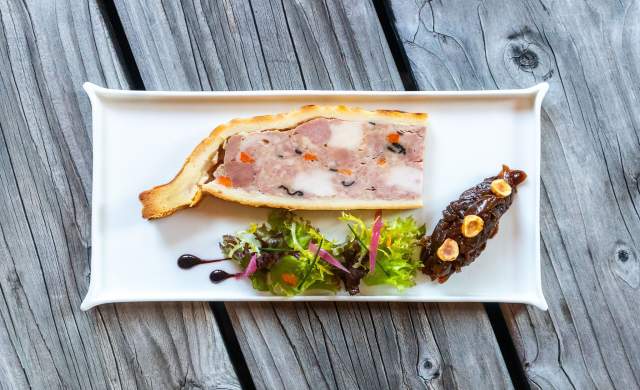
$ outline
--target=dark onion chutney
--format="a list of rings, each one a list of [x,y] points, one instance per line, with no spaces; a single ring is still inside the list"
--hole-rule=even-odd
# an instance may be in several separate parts
[[[485,179],[479,184],[463,192],[458,199],[450,203],[443,212],[443,216],[436,226],[431,236],[425,238],[424,247],[421,254],[421,259],[423,263],[423,272],[433,280],[443,283],[455,272],[459,272],[461,268],[470,264],[480,255],[485,248],[488,239],[493,237],[498,231],[499,220],[512,204],[517,188],[527,177],[525,172],[518,170],[512,170],[504,164],[501,172],[497,175]]]

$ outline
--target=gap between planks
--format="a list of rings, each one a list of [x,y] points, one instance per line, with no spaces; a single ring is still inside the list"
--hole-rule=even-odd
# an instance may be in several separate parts
[[[239,343],[227,311],[222,302],[209,302],[209,307],[218,325],[224,345],[240,385],[242,389],[253,390],[256,388]],[[117,43],[130,85],[133,90],[144,90],[146,89],[130,45],[125,33],[122,23],[113,0],[104,0],[105,19],[111,23],[113,35],[113,40]]]
[[[505,319],[497,303],[486,303],[483,305],[487,314],[502,356],[514,386],[518,389],[531,389],[523,367],[517,353],[515,345],[508,330]],[[416,80],[403,44],[402,43],[395,27],[395,18],[390,3],[384,0],[372,0],[381,26],[401,77],[404,86],[407,91],[415,91],[419,90]]]

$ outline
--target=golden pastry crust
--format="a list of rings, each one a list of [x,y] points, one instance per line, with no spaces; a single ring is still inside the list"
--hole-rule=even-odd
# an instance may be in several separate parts
[[[201,141],[187,158],[183,166],[174,179],[167,183],[142,192],[139,197],[143,207],[142,216],[147,219],[161,218],[172,214],[179,209],[196,206],[204,192],[220,198],[254,206],[265,206],[294,209],[324,210],[347,209],[405,209],[422,207],[421,199],[412,199],[396,201],[380,200],[312,200],[283,198],[261,194],[253,194],[241,190],[225,187],[209,181],[211,173],[218,162],[220,148],[226,139],[235,134],[243,132],[247,133],[269,130],[285,130],[293,128],[302,123],[315,118],[328,118],[358,121],[370,121],[378,123],[422,126],[426,124],[427,114],[387,110],[378,110],[372,111],[342,105],[336,106],[326,106],[308,105],[290,112],[243,119],[234,119],[215,128],[208,137]]]
[[[210,182],[201,187],[203,192],[219,198],[250,206],[259,207],[263,207],[282,208],[292,210],[339,210],[358,209],[362,210],[367,209],[384,209],[388,210],[395,209],[409,209],[422,207],[422,201],[420,197],[410,199],[398,200],[377,200],[339,199],[334,198],[330,199],[309,199],[257,194],[239,189],[230,189],[214,182]]]

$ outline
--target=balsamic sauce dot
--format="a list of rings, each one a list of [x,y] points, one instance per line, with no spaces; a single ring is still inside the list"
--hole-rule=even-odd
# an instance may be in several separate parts
[[[212,283],[219,283],[232,277],[238,275],[236,274],[231,274],[223,270],[215,270],[210,273],[210,274],[209,278]]]
[[[179,268],[184,269],[189,269],[195,266],[203,264],[212,263],[229,260],[229,258],[213,259],[202,259],[197,256],[189,254],[182,254],[178,259],[177,264]]]
[[[178,259],[177,264],[179,268],[184,269],[189,269],[201,263],[202,260],[198,257],[194,255],[188,254],[182,254]]]

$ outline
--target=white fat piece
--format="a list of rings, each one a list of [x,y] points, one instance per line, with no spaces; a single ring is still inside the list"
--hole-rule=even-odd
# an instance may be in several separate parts
[[[293,180],[292,191],[300,190],[307,194],[324,197],[332,196],[336,194],[336,192],[332,182],[332,175],[325,170],[315,169],[316,170],[302,171],[298,173]]]
[[[335,121],[330,124],[330,130],[331,132],[329,140],[327,144],[329,147],[340,148],[344,148],[352,150],[356,150],[361,145],[363,138],[363,123],[359,122],[345,121]]]
[[[389,169],[386,180],[386,184],[390,186],[394,186],[407,191],[407,192],[420,194],[422,191],[422,186],[423,174],[422,170],[416,168],[403,166],[399,166]]]

